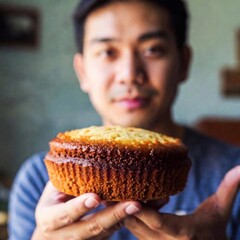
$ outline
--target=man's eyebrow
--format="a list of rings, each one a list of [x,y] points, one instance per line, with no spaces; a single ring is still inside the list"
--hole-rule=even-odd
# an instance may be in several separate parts
[[[97,43],[101,43],[114,42],[118,40],[116,38],[106,37],[97,37],[90,40],[91,45],[92,44]]]
[[[169,35],[166,31],[160,31],[162,30],[158,31],[148,32],[143,34],[138,38],[139,42],[141,42],[152,39],[156,39],[155,38],[168,40],[170,36]]]
[[[156,31],[148,32],[143,34],[138,37],[138,41],[141,42],[151,39],[156,38],[168,40],[169,38],[169,34],[165,31],[163,31],[159,30],[161,31]],[[114,37],[97,37],[90,40],[90,44],[98,43],[102,43],[115,42],[119,41],[119,39]]]

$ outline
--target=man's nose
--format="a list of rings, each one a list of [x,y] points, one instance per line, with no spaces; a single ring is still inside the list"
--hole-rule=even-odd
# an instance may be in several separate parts
[[[133,52],[127,52],[129,53],[125,53],[122,57],[119,62],[118,69],[117,73],[116,78],[119,83],[126,84],[143,84],[145,76],[144,66],[140,58],[137,53]]]

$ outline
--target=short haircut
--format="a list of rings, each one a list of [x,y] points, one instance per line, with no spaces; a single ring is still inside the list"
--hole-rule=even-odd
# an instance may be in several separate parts
[[[188,23],[189,15],[187,7],[183,0],[139,0],[147,3],[151,3],[163,8],[169,13],[172,27],[176,39],[176,43],[179,48],[182,48],[186,44],[188,37]],[[83,53],[83,49],[84,29],[85,21],[89,14],[95,10],[108,4],[112,2],[125,2],[129,0],[81,0],[77,6],[74,12],[73,19],[75,33],[75,37],[77,48],[80,53]]]

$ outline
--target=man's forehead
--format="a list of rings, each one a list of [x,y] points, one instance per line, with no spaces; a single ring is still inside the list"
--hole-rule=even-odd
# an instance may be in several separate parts
[[[122,15],[128,19],[132,20],[132,23],[134,23],[136,19],[136,16],[140,16],[143,21],[143,22],[150,21],[154,23],[156,21],[161,22],[165,21],[169,21],[169,15],[168,11],[164,8],[160,6],[151,4],[150,2],[135,1],[131,2],[125,1],[127,2],[120,2],[116,1],[118,2],[111,2],[110,4],[102,6],[94,10],[87,16],[86,21],[86,22],[93,18],[98,20],[96,21],[101,21],[101,19],[105,20],[116,19],[114,20],[120,19]],[[109,25],[112,22],[108,22]]]
[[[151,40],[156,39],[167,41],[170,40],[171,37],[169,33],[165,31],[157,30],[155,31],[150,31],[140,34],[135,40],[140,43]],[[107,35],[101,34],[103,35],[95,36],[91,36],[93,37],[89,39],[89,43],[92,45],[99,43],[105,43],[120,42],[124,39],[121,38],[121,36]]]
[[[128,35],[133,36],[137,38],[143,39],[151,37],[165,38],[172,33],[169,21],[169,17],[167,13],[164,9],[153,9],[152,6],[145,5],[143,4],[139,5],[135,3],[135,5],[118,5],[113,5],[101,8],[89,15],[90,16],[86,19],[85,28],[85,37],[89,40],[97,38],[118,38],[123,37]]]

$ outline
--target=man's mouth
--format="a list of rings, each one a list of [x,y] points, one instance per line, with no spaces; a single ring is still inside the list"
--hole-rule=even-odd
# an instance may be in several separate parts
[[[111,90],[109,98],[111,102],[112,102],[123,109],[130,111],[132,111],[140,109],[146,107],[146,105],[148,105],[151,100],[157,93],[155,90],[149,87],[145,87],[135,86],[131,87],[125,86],[119,86],[117,87],[116,87]]]
[[[145,98],[140,97],[136,97],[134,98],[125,98],[115,99],[117,100],[113,101],[121,107],[126,109],[127,110],[135,110],[141,108],[142,108],[147,105],[148,100]]]

